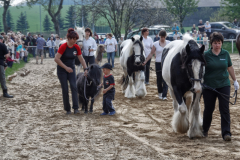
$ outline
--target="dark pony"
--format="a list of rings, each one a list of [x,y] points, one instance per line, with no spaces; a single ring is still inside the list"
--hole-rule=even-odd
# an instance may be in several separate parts
[[[91,103],[89,112],[92,113],[93,111],[93,104],[95,100],[99,97],[99,93],[101,92],[101,89],[97,87],[101,84],[102,80],[102,71],[98,64],[93,64],[89,66],[89,69],[87,77],[84,76],[84,73],[79,73],[77,76],[77,86],[79,97],[79,103],[82,104],[82,110],[86,110],[85,111],[84,113],[88,113],[88,105],[90,97],[91,97]]]
[[[103,54],[105,52],[105,48],[104,45],[100,45],[97,47],[96,56],[95,63],[98,64],[99,64],[99,61],[101,64],[102,60]]]
[[[240,34],[238,34],[236,41],[236,46],[239,52],[239,56],[240,54]]]

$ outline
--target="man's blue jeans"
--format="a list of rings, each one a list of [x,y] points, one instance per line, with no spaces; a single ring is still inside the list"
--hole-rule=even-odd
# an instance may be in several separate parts
[[[114,64],[115,52],[111,52],[107,53],[108,64],[109,63],[110,65],[110,59],[112,59],[112,68],[114,68]]]
[[[54,58],[55,56],[54,52],[54,48],[49,48],[49,57]]]

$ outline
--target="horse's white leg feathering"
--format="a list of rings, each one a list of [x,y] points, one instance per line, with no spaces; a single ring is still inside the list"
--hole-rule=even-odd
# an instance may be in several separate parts
[[[125,97],[130,98],[135,98],[135,89],[133,80],[132,76],[129,76],[129,81],[128,86],[125,92]]]
[[[200,110],[199,100],[201,95],[201,93],[197,93],[190,113],[190,127],[188,133],[189,138],[199,137],[203,137],[201,123],[202,123],[201,121]]]
[[[140,77],[138,81],[136,87],[137,85],[136,90],[136,96],[140,97],[144,97],[148,94],[147,93],[146,87],[144,82],[145,80],[145,75],[143,71],[140,71]]]
[[[184,102],[184,100],[181,105],[178,105],[178,111],[174,113],[172,122],[172,126],[175,132],[184,133],[186,133],[188,131],[189,127],[188,112],[187,108]]]

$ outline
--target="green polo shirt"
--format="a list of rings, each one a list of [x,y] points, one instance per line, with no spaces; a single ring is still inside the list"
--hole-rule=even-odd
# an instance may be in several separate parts
[[[232,66],[232,64],[230,56],[227,50],[221,49],[221,51],[218,56],[213,53],[212,50],[209,50],[204,53],[205,59],[207,63],[205,67],[204,84],[213,88],[221,88],[226,86],[230,86],[229,74],[227,68],[228,70],[228,67]]]

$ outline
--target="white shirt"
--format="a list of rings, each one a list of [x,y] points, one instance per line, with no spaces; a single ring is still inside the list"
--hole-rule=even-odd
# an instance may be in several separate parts
[[[50,39],[47,43],[47,45],[50,49],[51,48],[55,47],[55,43],[52,39],[52,42]]]
[[[110,40],[109,37],[105,42],[106,47],[107,45],[106,49],[107,47],[106,52],[108,53],[115,52],[116,48],[115,49],[115,45],[117,45],[117,42],[115,38],[111,38]]]
[[[55,40],[55,45],[58,50],[59,48],[59,43],[61,42],[60,38],[59,40]]]
[[[94,56],[94,52],[95,51],[96,51],[97,47],[96,41],[91,37],[89,37],[86,41],[86,38],[84,38],[83,43],[83,48],[82,52],[83,56]],[[92,50],[89,54],[89,48],[95,50],[93,51]]]
[[[205,30],[207,32],[211,32],[211,25],[210,24],[206,25],[205,23]],[[207,28],[209,28],[210,26],[210,29],[206,29]]]
[[[164,49],[164,47],[160,46],[160,43],[161,42],[157,41],[152,44],[155,46],[156,50],[156,58],[155,62],[161,62],[162,57],[162,53]],[[165,47],[168,43],[169,43],[171,42],[167,40],[165,41],[166,43]]]
[[[146,40],[143,36],[143,38],[144,50],[146,58],[151,52],[151,48],[153,47],[153,42],[152,38],[151,38],[147,36]]]

